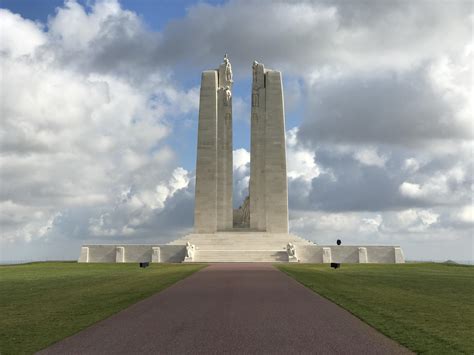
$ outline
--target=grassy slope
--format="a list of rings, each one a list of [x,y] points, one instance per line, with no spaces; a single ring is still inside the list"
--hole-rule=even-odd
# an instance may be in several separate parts
[[[474,267],[427,263],[421,264],[387,265],[343,265],[339,270],[333,270],[327,265],[313,265],[309,264],[293,265],[278,265],[280,269],[308,287],[343,307],[383,333],[414,351],[421,353],[474,353],[473,331],[474,327]]]
[[[124,308],[159,291],[202,268],[202,265],[152,264],[148,269],[140,269],[137,264],[83,264],[59,262],[55,263],[37,263],[13,266],[0,266],[0,354],[14,354],[31,353],[49,345],[119,311]]]

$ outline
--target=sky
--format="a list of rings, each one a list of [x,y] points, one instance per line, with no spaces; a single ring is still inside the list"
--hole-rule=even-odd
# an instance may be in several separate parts
[[[218,67],[227,52],[233,67],[234,203],[237,207],[248,193],[249,166],[251,66],[254,59],[282,73],[285,99],[290,225],[291,232],[319,244],[334,244],[338,238],[346,245],[401,245],[408,260],[452,260],[473,261],[474,210],[473,205],[473,4],[469,1],[338,1],[252,1],[246,0],[214,1],[0,0],[1,117],[0,134],[0,260],[48,260],[77,259],[82,243],[165,243],[192,231],[200,73]]]

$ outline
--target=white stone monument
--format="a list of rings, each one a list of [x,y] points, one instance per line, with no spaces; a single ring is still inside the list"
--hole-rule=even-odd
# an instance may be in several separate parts
[[[282,76],[279,71],[265,69],[264,65],[255,61],[252,66],[253,77],[251,97],[251,160],[249,194],[239,209],[233,210],[232,143],[232,89],[233,81],[232,66],[226,54],[223,62],[217,69],[204,71],[201,80],[197,149],[194,224],[194,233],[164,245],[83,245],[79,262],[132,262],[141,261],[164,262],[258,262],[359,263],[404,263],[404,257],[401,248],[390,246],[320,246],[289,233],[288,212],[288,197],[286,161],[285,123]]]

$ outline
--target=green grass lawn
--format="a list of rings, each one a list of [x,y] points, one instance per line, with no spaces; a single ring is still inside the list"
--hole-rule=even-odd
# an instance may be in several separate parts
[[[474,266],[469,266],[428,263],[397,265],[355,265],[343,264],[340,269],[335,270],[326,265],[303,264],[297,265],[277,265],[280,269],[322,296],[338,304],[383,333],[410,349],[418,353],[445,354],[463,353],[474,354]]]
[[[0,355],[32,353],[45,347],[125,308],[130,305],[163,289],[200,269],[205,265],[159,264],[151,264],[147,269],[140,269],[137,264],[84,264],[62,262],[38,263],[10,266],[0,266]]]

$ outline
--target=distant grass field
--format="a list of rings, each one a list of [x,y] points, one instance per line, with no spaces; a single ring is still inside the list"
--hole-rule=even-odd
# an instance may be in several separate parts
[[[61,262],[37,263],[9,266],[0,266],[0,354],[28,354],[39,350],[125,308],[130,305],[163,289],[201,269],[205,265],[159,264],[151,264],[147,269],[140,269],[137,264],[84,264]]]
[[[338,304],[372,326],[401,344],[418,353],[443,354],[465,353],[474,354],[474,266],[469,266],[426,263],[400,265],[342,265],[340,269],[335,270],[326,265],[303,264],[295,265],[278,265],[278,268],[324,297]]]

